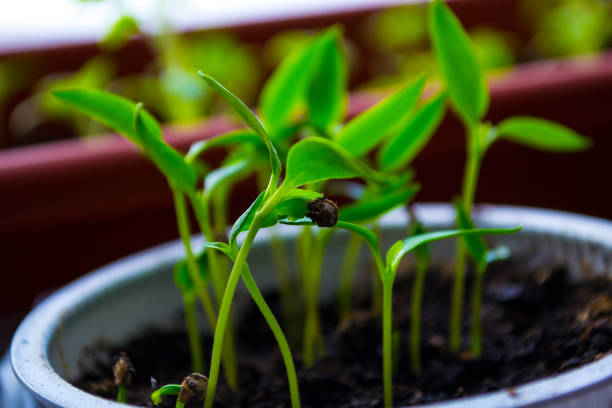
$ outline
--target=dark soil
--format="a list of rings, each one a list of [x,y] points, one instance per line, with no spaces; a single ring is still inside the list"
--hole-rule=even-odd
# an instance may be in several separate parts
[[[409,314],[412,280],[408,272],[398,279],[394,296],[394,319],[401,335],[398,372],[394,375],[394,403],[399,406],[432,402],[503,389],[512,395],[514,386],[580,366],[609,353],[612,348],[612,285],[602,278],[575,285],[568,283],[567,272],[559,266],[526,271],[519,262],[507,261],[491,267],[488,272],[483,305],[484,354],[480,359],[473,359],[466,351],[456,355],[448,352],[447,336],[450,283],[435,267],[429,271],[424,299],[422,349],[424,372],[419,376],[412,375],[408,356]],[[321,309],[327,353],[311,368],[302,368],[298,347],[294,347],[303,407],[382,407],[381,350],[381,320],[370,311],[369,301],[364,297],[349,317],[340,322],[336,319],[335,304],[322,305]],[[88,352],[84,359],[95,360],[98,368],[74,384],[101,397],[114,398],[116,394],[111,368],[113,355],[124,350],[131,358],[136,371],[133,385],[128,392],[128,403],[151,406],[149,396],[153,387],[181,381],[190,371],[187,338],[184,332],[171,333],[151,330],[140,338],[118,347],[102,347]],[[232,393],[221,383],[218,389],[216,407],[289,407],[289,397],[284,368],[276,343],[254,306],[238,325],[240,392]],[[465,307],[465,350],[469,349],[467,319],[469,310]],[[211,350],[211,339],[206,339],[203,350]],[[162,407],[174,407],[174,400],[167,400]],[[470,280],[468,276],[466,295],[470,295]],[[269,296],[269,302],[276,304],[276,296]],[[200,402],[187,407],[202,407]]]

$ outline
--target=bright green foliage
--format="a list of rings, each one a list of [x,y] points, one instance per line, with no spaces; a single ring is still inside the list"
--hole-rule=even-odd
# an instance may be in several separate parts
[[[260,138],[250,130],[240,129],[223,134],[212,138],[199,141],[192,144],[185,158],[187,162],[192,163],[207,150],[214,148],[234,146],[248,144],[252,144],[256,145],[262,143]]]
[[[257,134],[265,145],[268,151],[271,169],[271,176],[269,185],[269,189],[276,187],[280,175],[281,167],[281,163],[277,152],[260,121],[241,100],[211,77],[199,71],[199,75],[225,100],[253,131]]]
[[[195,191],[196,176],[193,167],[187,164],[183,158],[179,153],[166,143],[155,133],[156,129],[152,129],[148,126],[146,121],[147,115],[143,115],[142,104],[137,104],[134,109],[134,127],[137,138],[142,144],[143,148],[158,168],[167,178],[170,183],[185,192],[190,193]]]
[[[583,150],[589,148],[592,144],[589,138],[582,136],[570,129],[560,124],[539,118],[533,117],[519,116],[521,117],[512,117],[502,121],[497,127],[498,137],[505,139],[537,149],[556,152],[570,152]]]
[[[294,144],[288,154],[285,179],[281,187],[284,192],[303,185],[325,180],[359,177],[372,182],[385,182],[388,177],[375,171],[357,159],[348,151],[341,147],[336,143],[327,139],[316,137],[311,137]]]
[[[78,111],[98,121],[123,135],[135,144],[143,148],[142,144],[135,132],[133,119],[135,104],[127,99],[105,91],[89,89],[76,89],[72,90],[62,90],[53,92],[53,96],[70,105]],[[143,111],[142,116],[149,134],[153,135],[158,138],[161,138],[161,129],[153,117],[148,113]]]
[[[430,7],[429,18],[430,34],[442,73],[455,109],[466,123],[473,124],[482,119],[488,109],[489,99],[487,82],[470,40],[460,22],[444,2],[440,0],[434,0]]]
[[[251,168],[252,159],[248,157],[238,160],[214,170],[207,174],[204,180],[204,194],[207,196],[212,196],[216,193],[218,189],[224,188],[225,186],[233,184],[234,180],[239,179],[245,172]]]
[[[443,117],[445,108],[446,93],[442,93],[431,100],[417,111],[409,120],[406,126],[393,137],[388,140],[378,153],[378,162],[382,170],[389,171],[396,170],[409,164],[420,152],[426,145],[437,128]]]
[[[371,150],[381,141],[392,132],[399,128],[418,101],[423,89],[425,78],[422,74],[417,80],[401,89],[391,96],[384,99],[380,102],[353,119],[337,133],[334,137],[338,144],[356,156],[362,156]]]
[[[341,118],[344,108],[345,100],[346,64],[339,49],[339,32],[338,28],[332,28],[315,38],[304,46],[299,48],[283,61],[266,84],[262,92],[259,106],[262,116],[274,139],[278,140],[280,135],[286,135],[285,128],[295,123],[295,115],[301,109],[310,111],[310,122],[320,129],[325,130]]]

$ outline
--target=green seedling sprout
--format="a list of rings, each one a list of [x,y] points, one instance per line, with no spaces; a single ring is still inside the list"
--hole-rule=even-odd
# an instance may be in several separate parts
[[[170,384],[163,386],[152,393],[150,397],[154,405],[157,406],[163,402],[163,396],[178,396],[181,390],[182,386],[179,384]]]
[[[382,255],[378,237],[369,229],[360,225],[342,221],[338,221],[335,227],[345,229],[360,235],[368,245],[374,258],[383,288],[382,310],[383,374],[383,383],[385,407],[391,408],[393,404],[392,399],[392,383],[393,361],[392,353],[393,345],[392,312],[392,295],[395,278],[400,262],[405,255],[422,245],[443,239],[472,234],[506,234],[513,233],[521,229],[520,227],[504,229],[486,229],[454,230],[430,232],[407,238],[396,242],[388,249],[384,261]],[[281,220],[282,223],[292,225],[313,225],[312,220],[306,218],[302,220]]]
[[[506,246],[501,246],[493,250],[489,250],[483,238],[479,236],[463,236],[469,254],[473,260],[475,267],[471,303],[471,347],[470,351],[472,356],[477,358],[481,356],[482,352],[481,306],[483,293],[484,277],[487,268],[490,263],[508,258],[510,254],[509,250]],[[466,211],[460,199],[456,198],[454,202],[457,215],[457,223],[459,228],[466,229],[475,228],[473,222],[468,216]]]
[[[385,176],[374,171],[359,161],[347,151],[331,141],[318,137],[311,137],[294,144],[288,152],[284,182],[279,185],[282,166],[277,152],[261,122],[238,98],[212,78],[200,72],[203,79],[221,96],[260,138],[268,150],[270,177],[266,188],[235,223],[230,234],[228,246],[234,260],[219,312],[218,324],[215,330],[209,378],[209,383],[204,408],[212,407],[217,383],[225,328],[238,281],[242,274],[243,280],[246,269],[246,259],[258,231],[268,222],[276,207],[286,201],[306,195],[312,200],[315,193],[300,189],[299,187],[331,179],[339,179],[359,177],[369,180],[381,182],[385,181]],[[285,361],[289,380],[292,406],[299,407],[299,395],[297,389],[297,381],[292,381],[293,374]],[[236,240],[239,233],[246,231],[246,236],[239,248]],[[279,347],[284,348],[279,341]]]
[[[113,366],[113,372],[115,385],[118,387],[117,402],[126,403],[126,399],[127,387],[132,384],[132,379],[134,371],[131,361],[128,356],[124,353],[120,353],[115,359]]]
[[[468,35],[457,18],[443,0],[433,0],[429,10],[429,28],[433,46],[454,111],[463,123],[467,134],[467,160],[465,166],[461,200],[468,218],[470,218],[475,195],[480,166],[485,153],[496,140],[503,139],[541,150],[553,152],[572,152],[587,149],[591,144],[590,140],[563,126],[540,118],[522,116],[507,118],[496,126],[482,121],[489,107],[490,98],[486,79]],[[452,351],[458,351],[461,345],[461,315],[463,299],[466,257],[465,241],[458,239],[455,270],[450,313],[450,347]]]
[[[205,209],[198,205],[196,190],[197,175],[194,167],[175,150],[163,141],[161,128],[155,119],[143,109],[141,104],[135,104],[126,99],[108,92],[95,90],[64,90],[53,93],[57,98],[70,106],[120,133],[146,153],[165,177],[173,193],[178,230],[186,252],[186,265],[191,279],[194,283],[197,295],[201,302],[211,327],[215,327],[217,317],[214,304],[207,287],[201,278],[197,262],[190,245],[190,228],[185,197],[187,197],[194,208],[198,221],[206,220]],[[235,388],[237,384],[237,373],[233,347],[226,347],[225,352],[224,366],[228,384]],[[223,285],[220,271],[214,262],[215,256],[209,256],[209,273],[212,283],[218,282]],[[189,338],[196,338],[199,334],[193,333],[195,327],[187,326]],[[196,367],[203,367],[201,360]],[[198,355],[197,351],[192,350],[192,354]]]

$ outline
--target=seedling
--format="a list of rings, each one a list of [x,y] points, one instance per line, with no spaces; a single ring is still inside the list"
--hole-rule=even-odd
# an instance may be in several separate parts
[[[192,373],[185,377],[180,385],[176,384],[172,384],[166,385],[153,392],[151,395],[151,399],[155,406],[163,402],[163,396],[177,396],[175,408],[184,408],[187,403],[191,401],[195,403],[204,401],[208,381],[207,377],[198,373]]]
[[[460,22],[443,0],[433,0],[429,10],[429,27],[433,45],[450,98],[454,111],[463,123],[467,134],[467,159],[465,167],[461,200],[467,217],[471,219],[471,210],[474,200],[480,165],[486,152],[496,140],[502,139],[545,151],[556,152],[573,152],[587,149],[591,144],[590,140],[563,126],[540,118],[522,116],[505,119],[496,126],[482,121],[488,109],[490,98],[486,79],[469,38]],[[458,240],[450,315],[450,347],[452,351],[458,351],[461,344],[461,313],[463,301],[466,249],[464,240]]]
[[[392,318],[392,295],[395,278],[400,262],[405,255],[422,245],[442,239],[473,234],[508,234],[518,231],[521,227],[506,229],[479,229],[438,231],[416,235],[395,243],[387,250],[384,261],[380,250],[379,239],[372,231],[360,225],[339,221],[335,227],[346,229],[361,236],[363,240],[367,242],[375,261],[383,289],[382,304],[382,331],[383,353],[382,363],[383,367],[383,383],[385,407],[392,408],[392,380],[393,364],[392,347],[393,341]],[[284,219],[282,223],[293,225],[315,225],[310,219],[293,221]]]
[[[115,385],[118,387],[117,402],[126,403],[126,397],[127,387],[131,385],[134,369],[131,362],[129,358],[126,353],[120,353],[115,359],[113,366],[113,372]]]

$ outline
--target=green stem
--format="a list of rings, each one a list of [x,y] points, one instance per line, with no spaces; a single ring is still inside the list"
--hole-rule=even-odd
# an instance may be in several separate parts
[[[183,300],[185,317],[185,321],[187,329],[190,348],[193,371],[198,372],[202,372],[204,368],[200,337],[198,329],[195,298],[191,297],[183,296]]]
[[[126,404],[126,387],[122,385],[119,385],[118,387],[117,402]]]
[[[455,270],[453,281],[452,297],[450,315],[451,315],[450,326],[450,350],[457,353],[461,345],[462,312],[466,261],[466,250],[464,240],[458,238],[457,243]],[[478,142],[477,125],[474,125],[469,128],[467,159],[464,175],[462,193],[463,205],[469,218],[471,215],[471,209],[473,205],[481,160],[481,154],[478,149]]]
[[[481,357],[483,348],[482,341],[481,312],[481,305],[483,293],[484,278],[486,266],[483,262],[483,266],[478,266],[479,270],[477,270],[474,279],[472,293],[472,300],[471,304],[472,308],[471,343],[471,355],[476,358]]]
[[[285,326],[290,332],[289,327],[294,326],[294,305],[291,276],[288,258],[287,259],[285,245],[277,233],[272,230],[270,236],[270,243],[278,281],[279,282],[280,298],[283,315],[283,319]]]
[[[382,295],[383,289],[380,278],[380,273],[375,272],[381,268],[377,264],[378,261],[375,256],[372,262],[374,263],[374,267],[372,270],[371,278],[372,284],[372,311],[375,316],[380,316],[381,312],[381,308],[383,293]],[[380,226],[376,223],[372,228],[372,233],[373,231],[376,236],[380,236]]]
[[[223,364],[225,376],[229,387],[233,390],[238,389],[238,372],[235,348],[235,338],[231,315],[228,324],[226,342],[223,352]],[[226,274],[221,268],[220,260],[217,254],[214,250],[208,250],[207,259],[209,274],[218,304],[222,302],[223,293],[227,279]],[[208,200],[204,199],[200,201],[195,195],[190,195],[189,198],[202,234],[207,242],[214,242],[214,236],[210,224],[210,220],[208,214]]]
[[[189,221],[187,215],[184,198],[181,192],[173,188],[173,194],[179,234],[185,248],[187,269],[191,278],[195,285],[196,292],[202,304],[212,329],[216,326],[216,314],[213,303],[207,288],[201,277],[196,260],[191,248]],[[193,327],[187,326],[188,332],[195,329]],[[189,337],[196,336],[194,333],[188,333]],[[203,362],[199,362],[197,366],[203,366]],[[191,351],[192,356],[198,352]]]
[[[277,320],[270,309],[258,288],[249,270],[248,266],[244,266],[242,273],[242,278],[246,287],[269,326],[278,344],[286,369],[290,392],[291,404],[293,408],[300,408],[299,392],[296,372],[295,367],[289,346],[285,336]]]
[[[182,402],[177,400],[175,406],[175,408],[184,408],[185,406],[186,405]]]
[[[356,234],[351,234],[348,241],[343,260],[340,273],[340,277],[338,293],[338,312],[339,318],[342,318],[351,310],[353,286],[356,269],[362,243],[362,240],[360,236]]]
[[[417,256],[417,263],[413,290],[411,307],[410,338],[410,348],[411,366],[413,373],[418,374],[422,373],[422,366],[420,346],[421,338],[421,321],[422,301],[425,283],[425,278],[427,267],[427,261]]]
[[[213,345],[210,368],[208,379],[209,379],[204,407],[207,408],[212,408],[217,384],[225,333],[230,313],[234,295],[239,279],[246,264],[246,259],[258,231],[269,213],[276,205],[280,200],[280,195],[275,193],[267,201],[263,206],[256,214],[248,230],[244,241],[241,246],[231,271],[223,296],[220,309],[218,322],[214,334]]]
[[[382,296],[383,340],[383,377],[384,399],[386,408],[391,408],[393,404],[392,395],[392,310],[392,299],[393,279],[383,278],[382,281],[383,292]]]
[[[322,355],[324,354],[324,345],[321,333],[318,311],[318,299],[323,256],[326,245],[331,235],[331,230],[322,228],[314,241],[307,264],[308,269],[306,275],[304,276],[306,293],[305,292],[306,308],[305,325],[303,343],[303,362],[306,367],[310,367],[314,363],[315,357],[315,345],[318,344]]]

